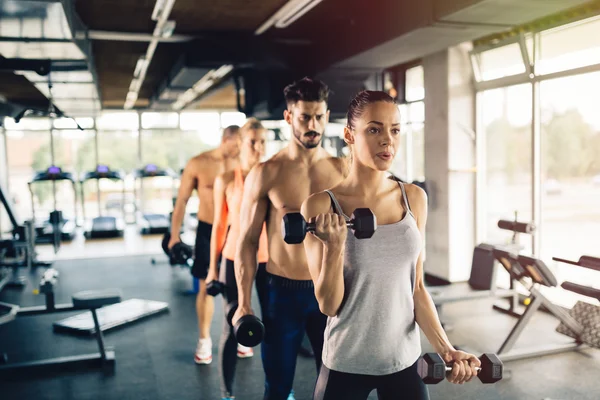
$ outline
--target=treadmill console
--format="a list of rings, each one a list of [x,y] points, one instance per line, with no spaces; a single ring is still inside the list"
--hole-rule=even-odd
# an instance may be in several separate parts
[[[50,177],[54,177],[60,175],[62,172],[61,168],[57,166],[50,166],[47,170],[47,175]]]
[[[109,172],[109,167],[105,165],[97,165],[96,169],[96,173],[101,177],[107,176]]]
[[[152,176],[156,174],[158,170],[157,166],[154,164],[147,164],[144,169],[145,174],[148,176]]]

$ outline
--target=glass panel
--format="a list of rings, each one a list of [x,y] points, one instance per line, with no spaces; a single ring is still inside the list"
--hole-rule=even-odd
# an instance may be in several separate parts
[[[165,128],[178,128],[179,122],[179,117],[177,113],[166,113],[144,112],[141,117],[142,123],[142,129]]]
[[[212,147],[219,144],[222,137],[220,115],[216,112],[190,112],[180,114],[180,126],[182,130],[194,131],[198,131],[198,133],[201,137],[203,142]]]
[[[589,88],[600,88],[600,72],[592,73],[541,82],[542,148],[542,190],[541,255],[549,264],[552,257],[558,257],[576,260],[582,255],[600,256],[598,241],[600,229],[600,164],[598,156],[600,152],[600,116],[597,111],[597,106],[600,102],[600,91]],[[554,270],[559,281],[567,280],[586,285],[593,285],[600,290],[600,274],[592,270],[556,263]],[[555,302],[570,308],[578,299],[590,301],[584,297],[559,289],[549,289],[548,293]]]
[[[107,112],[109,113],[104,113],[99,117],[97,119],[97,128],[103,130],[120,130],[139,129],[139,118],[137,112]]]
[[[54,140],[55,156],[57,160],[60,160],[59,166],[66,172],[71,172],[77,181],[85,171],[91,170],[96,166],[95,158],[94,131],[66,130],[54,130]],[[73,217],[74,211],[74,199],[73,188],[71,184],[65,183],[57,186],[57,203],[59,204],[64,216],[69,219]],[[79,210],[81,205],[80,200],[76,205]],[[40,169],[44,169],[42,164]],[[82,213],[78,213],[80,217]]]
[[[423,66],[417,66],[406,70],[406,92],[405,96],[407,101],[414,101],[423,99],[425,95],[424,90],[424,71]]]
[[[482,111],[482,117],[486,147],[486,185],[483,202],[485,208],[486,234],[485,240],[491,244],[509,244],[513,236],[509,232],[501,230],[496,226],[499,219],[513,220],[517,211],[519,221],[532,221],[532,144],[531,139],[532,99],[531,85],[526,84],[486,91],[481,95],[479,107]],[[525,252],[531,252],[531,240],[523,237],[520,244]]]
[[[413,103],[409,104],[408,113],[409,123],[420,122],[424,122],[425,120],[425,113],[424,102],[415,102],[417,103]]]
[[[244,113],[236,112],[222,112],[221,115],[221,127],[224,128],[231,125],[237,125],[241,127],[246,121],[246,116]]]
[[[536,62],[536,74],[546,74],[600,63],[600,24],[600,17],[568,25],[540,33],[540,47],[539,51],[540,59]]]
[[[409,122],[408,111],[408,105],[404,104],[402,104],[398,106],[400,111],[401,121],[402,124],[406,124]]]
[[[514,43],[512,44],[489,50],[483,52],[478,55],[481,77],[484,81],[491,80],[503,77],[515,75],[526,72],[526,70],[521,53],[520,47],[518,43]]]
[[[50,132],[38,132],[6,131],[7,148],[9,193],[6,195],[13,201],[17,217],[22,220],[32,218],[31,196],[27,185],[36,171],[48,168],[51,156],[50,151]],[[40,216],[49,213],[53,208],[52,186],[46,183],[41,183],[33,187],[36,197],[36,214]],[[58,159],[57,165],[63,160]]]
[[[48,118],[22,118],[17,124],[14,119],[7,116],[4,121],[4,125],[7,130],[18,130],[22,131],[29,130],[51,130],[51,120]]]

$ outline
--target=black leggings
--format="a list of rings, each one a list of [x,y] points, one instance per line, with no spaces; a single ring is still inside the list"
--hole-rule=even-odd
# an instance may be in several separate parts
[[[223,308],[224,312],[223,327],[219,345],[219,371],[222,397],[229,397],[233,395],[233,386],[237,361],[237,342],[233,333],[233,329],[228,323],[226,317],[226,308],[229,303],[237,302],[238,297],[234,266],[234,262],[229,259],[225,259],[224,265],[222,265],[220,273],[220,281],[225,284],[225,290],[223,294]],[[260,263],[258,267],[255,279],[257,293],[261,310],[261,318],[265,302],[266,278],[266,263]]]
[[[428,390],[417,372],[417,362],[411,366],[401,371],[392,374],[379,376],[365,375],[346,373],[330,370],[324,365],[321,368],[319,376],[317,380],[313,400],[336,400],[340,399],[349,400],[366,400],[372,391],[376,389],[379,400],[399,400],[403,399],[412,400],[429,400]]]

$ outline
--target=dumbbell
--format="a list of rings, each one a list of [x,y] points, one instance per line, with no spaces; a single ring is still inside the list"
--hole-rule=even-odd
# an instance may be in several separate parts
[[[444,380],[448,374],[452,371],[452,366],[446,364],[442,357],[436,353],[427,353],[418,360],[418,372],[425,384],[436,384]],[[482,366],[475,369],[479,372],[477,376],[482,383],[487,384],[495,383],[503,378],[503,364],[495,354],[485,353],[479,358]]]
[[[288,213],[283,217],[282,226],[282,231],[284,234],[284,241],[289,244],[298,244],[303,242],[307,232],[311,232],[315,230],[315,224],[311,222],[306,222],[301,213]],[[352,230],[357,239],[364,239],[372,237],[377,227],[377,221],[375,216],[371,210],[367,208],[357,208],[352,215],[350,221],[346,221],[346,225]]]
[[[225,287],[224,283],[216,280],[214,280],[208,283],[206,288],[207,294],[214,297],[222,293],[223,293]]]
[[[171,237],[170,233],[168,232],[164,234],[161,244],[162,249],[169,258],[169,263],[172,265],[186,265],[191,267],[193,263],[193,251],[192,247],[182,242],[176,243],[170,250],[168,247]]]
[[[254,347],[261,343],[264,337],[265,329],[263,324],[259,318],[253,315],[243,315],[232,328],[237,342],[247,347]],[[233,302],[228,304],[225,310],[227,320],[230,326],[232,325],[232,320],[238,306],[237,302]]]

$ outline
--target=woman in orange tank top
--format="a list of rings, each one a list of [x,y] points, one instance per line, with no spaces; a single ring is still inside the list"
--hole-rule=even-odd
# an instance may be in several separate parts
[[[240,211],[245,177],[255,165],[259,163],[264,155],[266,136],[266,130],[258,120],[250,118],[241,129],[242,141],[240,156],[240,167],[217,177],[214,184],[214,206],[215,214],[212,228],[210,265],[206,283],[216,280],[223,282],[225,286],[223,295],[224,301],[224,311],[229,303],[237,302],[237,286],[235,278],[234,262],[240,227]],[[253,356],[252,349],[238,345],[225,315],[219,346],[219,369],[221,385],[221,395],[223,399],[233,398],[233,384],[237,357],[244,358]],[[265,226],[263,226],[257,257],[259,265],[256,276],[256,286],[261,309],[264,303],[264,288],[266,284],[266,264],[268,260],[268,245]],[[222,255],[223,261],[219,272],[218,263],[219,255]]]

